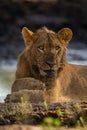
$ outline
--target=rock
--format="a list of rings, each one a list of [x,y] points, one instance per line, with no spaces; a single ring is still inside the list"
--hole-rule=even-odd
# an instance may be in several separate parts
[[[58,130],[79,130],[79,128],[74,129],[76,128],[66,128],[62,127],[64,128],[58,128],[60,127],[56,128],[52,127],[54,128],[50,127],[52,128],[47,127],[45,128],[46,127],[36,126],[22,125],[11,125],[7,126],[0,126],[0,130],[49,130],[50,129],[55,130],[53,129]],[[80,130],[86,130],[86,128],[80,128]]]

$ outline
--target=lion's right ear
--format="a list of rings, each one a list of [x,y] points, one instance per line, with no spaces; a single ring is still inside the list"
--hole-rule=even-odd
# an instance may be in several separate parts
[[[26,46],[31,46],[33,42],[33,32],[28,29],[27,27],[23,27],[22,32],[22,36],[24,40]]]

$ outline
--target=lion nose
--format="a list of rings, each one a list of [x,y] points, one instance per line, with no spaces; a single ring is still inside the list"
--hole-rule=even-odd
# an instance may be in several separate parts
[[[46,61],[46,64],[50,66],[51,67],[53,67],[56,63],[55,59],[54,61]]]

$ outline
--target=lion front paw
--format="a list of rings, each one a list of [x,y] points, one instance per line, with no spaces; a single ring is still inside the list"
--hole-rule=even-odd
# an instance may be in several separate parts
[[[42,82],[36,79],[32,78],[23,78],[19,79],[16,79],[12,86],[12,92],[14,92],[19,91],[23,89],[32,90],[44,90],[45,86],[46,85]]]
[[[6,103],[15,102],[13,103],[21,102],[19,103],[23,102],[28,101],[26,102],[33,103],[39,103],[44,102],[44,94],[42,90],[21,90],[17,92],[13,92],[12,94],[7,95],[6,99],[5,100]]]

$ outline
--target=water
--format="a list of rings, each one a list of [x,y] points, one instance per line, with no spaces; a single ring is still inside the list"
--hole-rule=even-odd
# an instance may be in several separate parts
[[[0,102],[3,102],[7,94],[11,93],[11,86],[15,78],[16,63],[16,61],[11,61],[13,60],[6,62],[8,61],[2,61],[0,64]]]
[[[3,102],[7,94],[11,93],[11,86],[15,78],[16,63],[16,61],[12,60],[10,61],[2,61],[0,64],[0,102]],[[78,49],[80,50],[74,49],[69,49],[67,52],[67,57],[68,63],[78,64],[83,65],[87,65],[87,50],[86,48],[84,49]]]
[[[87,49],[86,48],[84,49],[78,49],[80,50],[74,49],[69,49],[67,52],[67,59],[68,63],[70,63],[80,65],[87,65]]]

